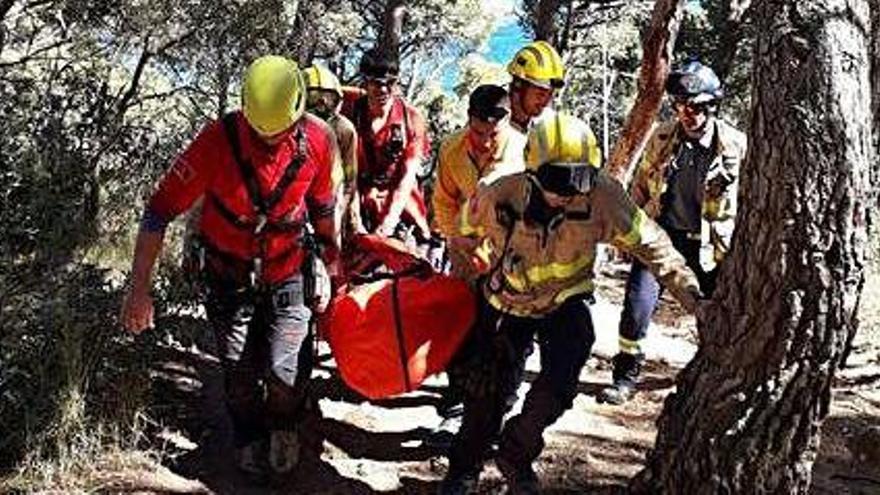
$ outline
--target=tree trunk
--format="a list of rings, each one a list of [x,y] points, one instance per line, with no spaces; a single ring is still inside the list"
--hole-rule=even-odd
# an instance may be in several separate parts
[[[874,143],[876,156],[880,159],[880,0],[870,0],[871,16],[871,72],[872,100]],[[874,186],[871,204],[878,206],[878,196],[880,192],[876,186],[880,185],[880,163],[875,159],[872,169],[871,182]],[[868,208],[869,225],[871,230],[871,238],[876,242],[880,237],[878,230],[876,209]],[[875,250],[869,250],[870,254],[875,256],[879,253]],[[879,260],[874,259],[875,264]]]
[[[557,35],[558,29],[556,23],[556,15],[562,4],[561,0],[540,0],[535,8],[534,17],[534,34],[536,40],[543,40],[553,44],[557,44]]]
[[[562,29],[555,41],[555,47],[561,55],[568,51],[575,14],[573,0],[567,0],[564,5],[566,10],[564,16],[564,20]]]
[[[378,43],[379,48],[386,54],[390,55],[395,58],[399,57],[400,45],[400,41],[402,36],[403,18],[406,12],[405,0],[389,0],[386,6],[381,34]]]
[[[748,158],[741,172],[740,208],[732,251],[724,265],[712,303],[701,308],[699,353],[677,378],[677,392],[668,396],[659,422],[655,448],[648,456],[646,468],[631,483],[634,493],[671,494],[765,493],[807,494],[822,422],[828,414],[832,381],[857,327],[857,310],[864,279],[866,216],[870,191],[869,169],[873,161],[868,63],[868,0],[766,0],[757,5],[758,37],[754,55],[752,120]]]
[[[726,80],[735,62],[738,49],[745,30],[745,25],[750,15],[752,0],[728,0],[723,5],[725,22],[719,36],[716,52],[712,58],[714,71],[722,81]]]
[[[606,166],[610,174],[622,182],[625,182],[647,140],[662,102],[666,80],[672,60],[672,53],[682,16],[685,0],[657,0],[654,7],[650,27],[643,46],[643,58],[640,70],[638,94],[634,105],[628,115],[623,129]]]

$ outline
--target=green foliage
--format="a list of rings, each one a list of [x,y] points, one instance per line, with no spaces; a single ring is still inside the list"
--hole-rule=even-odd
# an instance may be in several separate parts
[[[0,14],[0,154],[0,356],[0,421],[4,426],[0,446],[0,470],[9,470],[30,448],[39,459],[63,458],[97,424],[109,424],[121,432],[131,428],[140,411],[150,407],[149,351],[159,336],[157,331],[135,339],[122,333],[115,322],[121,297],[119,276],[106,268],[126,268],[143,201],[172,159],[206,122],[237,106],[238,80],[245,66],[255,57],[268,52],[292,55],[304,64],[321,57],[350,80],[363,49],[372,44],[381,24],[386,2],[358,1],[285,2],[280,0],[219,1],[117,0],[106,2],[59,0],[44,2],[4,2]],[[407,94],[433,117],[442,106],[436,80],[452,60],[484,42],[494,19],[478,1],[419,0],[408,4],[409,14],[401,46]],[[172,230],[157,275],[157,312],[184,299],[177,262],[179,232]]]
[[[603,108],[607,104],[608,143],[612,146],[623,125],[635,97],[638,72],[641,61],[641,32],[648,23],[651,10],[651,4],[628,2],[612,10],[584,1],[573,13],[572,24],[584,27],[573,31],[567,43],[569,49],[562,54],[567,67],[566,85],[560,98],[562,107],[590,123],[602,143],[606,116]]]
[[[135,339],[121,333],[116,324],[121,281],[114,269],[126,268],[143,201],[172,159],[206,122],[238,106],[238,78],[254,57],[269,52],[291,55],[305,64],[320,58],[346,82],[355,81],[358,59],[380,32],[387,2],[362,0],[290,2],[279,0],[193,1],[149,0],[58,0],[35,2],[4,2],[0,15],[0,240],[0,419],[5,434],[0,437],[0,470],[19,462],[28,444],[39,446],[39,457],[62,456],[91,426],[108,422],[123,430],[132,426],[141,411],[150,406],[149,350],[159,337],[157,331]],[[465,123],[467,95],[478,83],[507,83],[505,68],[476,55],[498,19],[490,3],[478,1],[418,0],[410,2],[401,41],[402,81],[406,96],[427,114],[435,149],[443,137]],[[576,1],[557,16],[565,42],[564,57],[569,68],[567,85],[561,96],[562,105],[591,122],[601,137],[603,125],[603,78],[609,82],[608,107],[609,138],[612,144],[632,101],[640,58],[640,35],[648,19],[650,4],[627,2],[604,11],[600,2]],[[719,2],[712,0],[701,13],[690,15],[679,53],[720,53],[720,38],[711,34],[724,25]],[[161,307],[185,300],[176,259],[179,254],[178,230],[172,230],[157,278],[157,300]],[[729,110],[738,115],[746,109],[747,49],[743,48],[729,76]],[[452,95],[442,91],[443,74],[456,66],[461,76]],[[537,3],[526,2],[525,12]]]
[[[699,6],[686,9],[675,50],[677,62],[682,62],[690,57],[695,57],[715,69],[721,79],[725,89],[726,96],[721,108],[721,113],[726,119],[742,128],[747,128],[750,108],[750,76],[752,65],[752,53],[755,37],[747,11],[740,22],[732,23],[729,19],[730,0],[703,0]]]
[[[23,269],[8,269],[0,273],[0,285],[4,303],[0,329],[0,417],[5,433],[0,441],[0,470],[10,469],[9,462],[19,459],[25,448],[38,448],[46,455],[62,455],[72,440],[92,424],[108,421],[125,429],[149,403],[149,357],[115,326],[106,324],[115,318],[119,303],[119,292],[108,279],[109,272],[89,265],[71,265],[52,274],[29,272]]]

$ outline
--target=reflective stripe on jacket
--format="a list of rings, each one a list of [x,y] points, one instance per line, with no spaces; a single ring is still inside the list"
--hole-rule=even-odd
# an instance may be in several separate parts
[[[705,179],[702,204],[701,240],[702,244],[700,262],[704,270],[711,270],[720,262],[729,250],[736,214],[739,172],[739,168],[746,155],[746,135],[722,120],[715,118],[708,125],[714,125],[713,143],[715,154]],[[661,213],[663,195],[666,191],[671,164],[674,160],[684,136],[683,131],[675,120],[657,126],[648,142],[642,159],[633,177],[630,190],[633,200],[652,218],[656,219]]]
[[[531,194],[541,194],[528,173],[511,175],[481,187],[464,212],[462,220],[483,235],[490,248],[490,268],[482,289],[487,300],[499,310],[518,316],[539,317],[555,310],[569,297],[593,292],[594,265],[597,243],[610,243],[642,260],[684,305],[692,310],[695,303],[692,295],[698,291],[698,283],[692,272],[686,267],[684,257],[674,249],[666,233],[629,199],[622,187],[603,171],[596,170],[596,180],[589,194],[577,197],[558,215],[545,226],[522,217]]]

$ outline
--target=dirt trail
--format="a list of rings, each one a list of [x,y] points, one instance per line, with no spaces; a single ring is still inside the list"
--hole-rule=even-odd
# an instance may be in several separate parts
[[[168,406],[161,415],[175,419],[177,426],[195,448],[177,459],[171,467],[185,476],[198,479],[217,494],[305,493],[358,494],[367,493],[433,493],[446,468],[441,454],[423,445],[424,438],[441,421],[434,408],[445,381],[439,378],[430,380],[421,390],[400,398],[371,403],[348,391],[335,375],[328,348],[322,343],[313,382],[321,413],[309,419],[306,455],[294,474],[273,486],[257,486],[240,476],[234,466],[229,422],[222,404],[222,377],[204,320],[187,316],[173,323],[198,327],[193,342],[170,342],[159,365],[158,392]],[[580,392],[573,406],[545,435],[547,446],[536,467],[546,493],[622,494],[627,480],[639,470],[656,433],[654,423],[666,395],[674,389],[674,376],[695,352],[692,318],[683,317],[675,304],[666,299],[654,321],[645,350],[649,360],[636,399],[624,407],[597,404],[593,395],[610,380],[610,358],[616,352],[617,326],[623,283],[619,273],[611,272],[600,278],[597,303],[592,307],[597,337],[592,356],[581,376]],[[831,415],[824,425],[821,452],[814,469],[814,494],[880,494],[880,339],[880,301],[866,299],[866,315],[847,367],[837,379]],[[499,474],[491,465],[484,473],[481,489],[485,494],[504,492]],[[538,368],[537,352],[528,363],[531,380]]]

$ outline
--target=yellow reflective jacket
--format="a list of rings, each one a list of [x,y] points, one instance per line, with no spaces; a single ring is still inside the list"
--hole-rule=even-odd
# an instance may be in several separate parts
[[[699,292],[697,280],[663,230],[630,200],[623,188],[604,171],[595,169],[594,185],[589,194],[577,197],[544,226],[523,216],[531,194],[542,194],[528,172],[507,176],[480,188],[462,215],[462,222],[476,229],[490,246],[489,269],[481,289],[488,302],[501,311],[518,316],[540,317],[554,311],[569,297],[593,292],[594,265],[597,243],[609,243],[633,255],[644,263],[686,308],[693,311],[695,307],[695,295]]]
[[[723,258],[729,250],[736,215],[739,171],[739,167],[746,154],[746,135],[721,119],[715,118],[709,125],[714,125],[714,134],[712,139],[715,156],[710,166],[705,180],[702,204],[701,241],[700,264],[707,271],[713,269]],[[665,192],[671,164],[675,158],[684,136],[684,131],[674,120],[657,126],[648,142],[642,159],[633,177],[630,190],[633,199],[652,219],[660,216],[662,205],[662,196]]]
[[[354,124],[347,118],[341,114],[335,113],[328,119],[328,123],[333,130],[337,138],[345,179],[346,188],[353,187],[357,169],[357,133]]]
[[[526,142],[524,136],[506,125],[501,132],[500,140],[501,144],[494,156],[481,166],[471,154],[467,141],[467,129],[461,129],[442,141],[438,158],[437,175],[432,198],[434,217],[434,227],[445,237],[454,237],[462,234],[459,229],[460,225],[458,220],[461,209],[476,191],[479,180],[492,181],[498,177],[524,171],[523,154]]]
[[[334,113],[327,121],[337,140],[342,166],[343,177],[337,182],[342,184],[337,204],[337,214],[340,227],[340,233],[345,241],[349,239],[360,229],[361,223],[360,210],[356,184],[357,170],[357,134],[354,124],[342,114]]]

